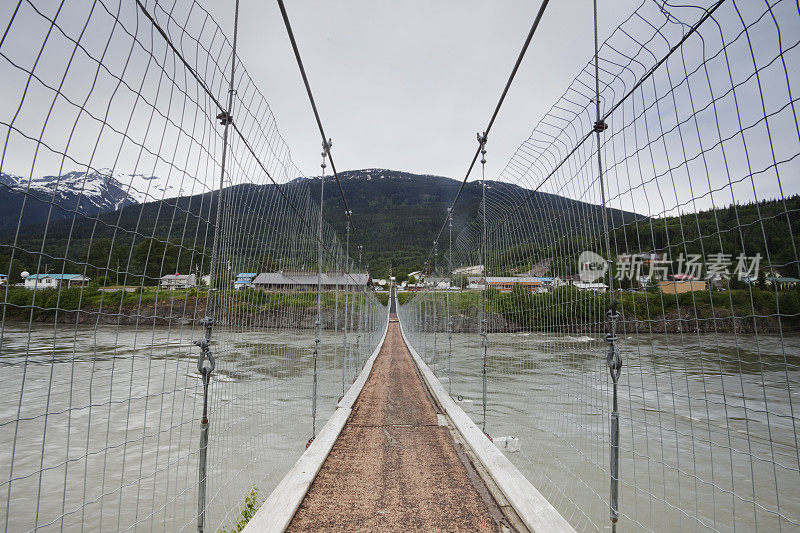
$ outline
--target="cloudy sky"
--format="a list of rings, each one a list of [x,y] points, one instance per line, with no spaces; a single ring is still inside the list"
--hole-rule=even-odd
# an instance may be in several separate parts
[[[303,0],[285,2],[326,130],[334,141],[334,157],[339,169],[386,168],[462,178],[476,146],[475,133],[484,129],[539,8],[539,1],[397,1],[352,0],[340,2]],[[488,148],[490,165],[503,166],[592,55],[592,0],[551,1],[493,130]],[[296,161],[305,173],[316,174],[319,163],[319,137],[276,2],[241,0],[240,53],[247,68],[266,94]],[[639,5],[639,0],[615,0],[600,11],[601,40]],[[229,2],[208,4],[222,26],[232,24]]]
[[[168,179],[174,190],[192,194],[215,188],[222,129],[208,118],[216,109],[132,0],[71,0],[67,2],[23,1],[0,47],[0,138],[5,138],[0,169],[25,176],[57,175],[87,166]],[[540,5],[538,1],[460,1],[293,0],[286,4],[339,170],[385,168],[463,178],[476,145],[476,133],[484,129]],[[800,15],[788,0],[774,3],[772,17],[761,2],[729,1],[676,53],[614,115],[605,138],[613,197],[621,198],[618,207],[654,215],[760,198],[780,198],[800,191],[797,118],[789,99],[795,98],[800,74]],[[557,122],[572,122],[581,133],[590,130],[592,118],[586,108],[593,95],[591,74],[585,73],[564,102],[559,99],[593,55],[592,0],[551,1],[490,135],[487,174],[534,189],[579,139],[546,131]],[[288,151],[302,174],[319,174],[320,139],[276,1],[241,0],[238,53],[253,84],[241,87],[239,98],[252,106],[233,110],[246,137],[278,180],[294,179],[298,172],[286,162]],[[659,1],[647,0],[642,13],[601,52],[610,85],[603,97],[616,101],[657,59],[664,56],[703,11],[690,7],[668,7],[669,21]],[[149,0],[145,3],[216,97],[225,98],[228,51],[215,27],[187,0]],[[547,191],[599,203],[595,172],[584,154],[548,183]],[[600,41],[604,41],[640,4],[640,0],[601,0],[599,13]],[[240,145],[233,148],[231,182],[267,179]],[[229,38],[233,32],[233,0],[201,2]],[[274,135],[272,117],[265,115],[254,87],[266,98],[283,142]],[[10,21],[16,3],[0,1],[0,21]],[[529,141],[533,129],[557,101],[558,109]],[[195,38],[208,50],[196,49]],[[719,52],[721,35],[727,49]],[[544,155],[542,145],[555,151]]]
[[[379,167],[462,178],[476,145],[476,132],[484,129],[540,5],[538,1],[459,1],[288,0],[287,7],[324,124],[334,143],[334,157],[340,170]],[[59,86],[79,104],[97,67],[78,53],[69,66],[69,75],[61,81],[73,44],[56,30],[47,33],[50,18],[56,18],[58,26],[113,68],[120,69],[129,54],[124,32],[117,28],[109,50],[105,49],[113,14],[145,36],[149,31],[134,2],[70,0],[59,9],[59,2],[23,2],[2,47],[4,83],[0,84],[0,96],[7,103],[0,113],[3,123],[11,122],[27,81],[25,69],[36,67],[36,74],[55,87]],[[592,55],[592,0],[551,1],[495,126],[488,146],[490,164],[500,169]],[[320,139],[276,1],[241,0],[238,52],[258,88],[263,92],[300,170],[310,176],[319,173]],[[35,82],[28,87],[24,105],[14,124],[30,138],[37,138],[52,96]],[[6,152],[3,171],[27,175],[35,146],[12,134],[13,149]],[[615,0],[599,11],[602,40],[639,4],[639,0]],[[202,2],[229,37],[233,32],[233,0]],[[69,131],[75,115],[57,104],[44,134],[53,136],[58,129]],[[96,115],[102,116],[105,99],[112,97],[112,79],[104,93],[102,76],[93,89],[97,102]],[[112,150],[106,142],[105,152],[92,156],[94,168],[113,164]],[[0,21],[9,21],[17,3],[0,1]],[[118,91],[110,115],[130,113]],[[73,137],[70,148],[73,152],[96,132],[91,130]],[[56,173],[41,161],[33,175]],[[47,36],[48,42],[37,64],[36,54]],[[136,82],[136,74],[129,68],[124,78]],[[67,146],[63,135],[50,145]],[[84,148],[81,158],[90,158],[91,147]],[[126,117],[120,117],[117,126],[124,130]],[[86,19],[92,22],[80,35]],[[161,2],[168,11],[173,2]]]

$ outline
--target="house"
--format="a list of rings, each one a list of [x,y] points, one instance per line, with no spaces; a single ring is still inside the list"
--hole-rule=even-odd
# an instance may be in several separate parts
[[[540,293],[544,293],[548,292],[552,289],[560,287],[567,284],[563,281],[562,281],[560,277],[547,277],[537,276],[534,278],[541,282],[541,286],[535,289],[535,292]]]
[[[161,277],[160,282],[160,287],[163,289],[173,290],[180,289],[188,289],[196,286],[196,276],[192,274],[187,275],[173,274],[171,275],[166,275]]]
[[[521,286],[533,292],[538,291],[543,285],[539,278],[533,277],[525,277],[511,276],[495,277],[489,276],[481,280],[483,285],[488,284],[489,288],[494,288],[502,292],[511,292],[515,286]]]
[[[485,282],[482,277],[468,276],[467,279],[468,284],[466,288],[469,290],[483,290],[484,286],[485,286]]]
[[[597,282],[582,282],[578,281],[578,282],[573,283],[573,286],[579,289],[584,290],[593,290],[601,292],[607,291],[608,287],[606,284]]]
[[[270,291],[316,291],[319,283],[317,273],[301,271],[260,273],[253,279],[252,284],[255,288]],[[333,291],[337,290],[354,291],[374,285],[368,273],[330,273],[322,273],[321,280],[322,291]]]
[[[4,286],[8,284],[8,276],[4,274],[0,274],[0,286]]]
[[[450,279],[445,277],[430,277],[424,279],[424,286],[435,289],[444,289],[442,290],[450,289],[451,287]]]
[[[408,291],[413,292],[417,292],[422,291],[425,287],[426,286],[422,283],[415,283],[417,284],[410,283],[406,283],[405,288]]]
[[[415,272],[410,272],[408,275],[408,279],[415,278],[413,279],[419,280],[422,276],[422,272],[420,271],[413,271]]]
[[[84,276],[79,274],[33,274],[25,276],[24,282],[24,288],[29,289],[63,288],[76,287],[74,286],[82,287],[88,285],[90,278]]]
[[[206,274],[202,276],[201,277],[200,281],[202,285],[206,286],[210,286],[211,282],[211,278],[210,274]]]
[[[637,281],[640,288],[647,288],[650,280],[650,276],[644,275],[642,275],[638,277]]]
[[[781,290],[787,289],[795,287],[799,282],[800,284],[800,279],[792,277],[780,276],[767,276],[765,279],[768,284],[776,284],[777,288]]]
[[[234,283],[234,290],[240,290],[254,287],[253,280],[257,277],[258,273],[239,273]]]
[[[543,277],[539,276],[535,278],[541,282],[543,287],[548,288],[556,288],[562,286],[566,284],[561,278],[557,276],[553,277]]]
[[[708,286],[706,281],[698,280],[689,280],[679,281],[670,280],[659,282],[659,287],[662,293],[667,294],[679,294],[698,291],[706,291]]]
[[[573,286],[579,283],[582,283],[582,281],[579,274],[566,274],[558,277],[563,284]]]

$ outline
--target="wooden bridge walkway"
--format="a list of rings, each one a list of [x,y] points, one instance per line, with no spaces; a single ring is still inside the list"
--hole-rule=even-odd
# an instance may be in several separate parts
[[[347,422],[289,526],[288,531],[490,531],[511,530],[501,511],[459,445],[454,442],[444,418],[430,398],[401,335],[398,322],[391,321],[385,342]]]
[[[573,529],[551,505],[456,404],[418,354],[408,346],[396,314],[396,299],[392,294],[388,326],[381,346],[375,350],[351,388],[340,401],[335,412],[308,448],[245,527],[244,533],[273,533],[313,531],[339,532],[409,531],[522,532],[575,533]]]

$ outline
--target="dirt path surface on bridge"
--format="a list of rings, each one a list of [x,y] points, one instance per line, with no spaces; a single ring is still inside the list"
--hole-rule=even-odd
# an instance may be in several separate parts
[[[498,510],[493,500],[479,492],[475,475],[470,473],[457,454],[448,428],[437,425],[437,414],[402,338],[397,322],[390,322],[385,343],[347,422],[289,527],[287,531],[468,531],[473,532],[498,531]]]

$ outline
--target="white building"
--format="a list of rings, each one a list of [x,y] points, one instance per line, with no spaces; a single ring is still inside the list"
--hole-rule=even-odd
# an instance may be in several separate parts
[[[594,290],[604,292],[608,289],[607,285],[603,283],[591,283],[577,282],[572,285],[578,289],[587,290]]]
[[[439,290],[446,290],[451,288],[451,283],[449,278],[441,277],[429,277],[424,279],[424,285],[427,287]]]
[[[272,272],[268,273],[261,273],[253,279],[253,287],[270,291],[316,291],[319,281],[316,273],[306,272]],[[322,291],[356,291],[374,285],[368,273],[323,273],[321,277]]]
[[[89,278],[79,274],[33,274],[24,276],[24,287],[27,289],[34,289],[57,288],[61,287],[66,288],[77,286],[88,286]]]
[[[415,271],[410,273],[409,272],[408,277],[409,279],[413,277],[414,278],[418,281],[419,281],[422,276],[422,272],[420,271]]]
[[[161,277],[160,284],[161,288],[171,290],[192,288],[196,286],[196,276],[193,274],[184,275],[176,274],[171,275],[166,275]]]
[[[258,273],[239,273],[234,283],[234,290],[240,290],[250,288],[254,288],[253,281],[257,277]]]
[[[468,276],[467,279],[468,284],[466,288],[469,290],[483,290],[485,286],[485,281],[482,277],[478,276]]]

